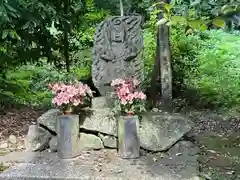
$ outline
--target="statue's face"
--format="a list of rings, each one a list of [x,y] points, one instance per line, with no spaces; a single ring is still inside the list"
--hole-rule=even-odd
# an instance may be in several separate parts
[[[124,42],[125,30],[125,29],[120,20],[117,20],[113,22],[113,27],[111,33],[111,37],[112,41],[120,43],[118,42]]]

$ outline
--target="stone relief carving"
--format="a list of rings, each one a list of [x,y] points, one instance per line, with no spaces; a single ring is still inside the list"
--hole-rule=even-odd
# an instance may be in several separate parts
[[[141,82],[143,79],[143,65],[142,56],[143,42],[143,38],[141,34],[141,16],[114,16],[100,23],[96,31],[95,35],[93,53],[93,58],[92,73],[93,81],[95,85],[98,89],[102,95],[107,95],[106,94],[111,91],[110,87],[106,85],[109,84],[111,80],[118,78],[131,77],[137,79]]]

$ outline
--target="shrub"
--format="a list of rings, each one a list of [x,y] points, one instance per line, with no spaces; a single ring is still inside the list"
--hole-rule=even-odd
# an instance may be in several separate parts
[[[215,105],[222,107],[230,107],[240,105],[240,53],[237,48],[240,46],[240,36],[224,32],[220,30],[213,30],[211,31],[206,31],[203,35],[208,38],[204,40],[201,48],[198,53],[197,60],[199,64],[198,71],[190,77],[188,81],[189,87],[193,88],[198,89],[201,94],[207,102],[212,103]]]
[[[90,66],[85,64],[89,64],[89,59],[87,58],[80,63],[78,62],[73,65],[70,73],[67,73],[62,70],[58,70],[52,65],[48,64],[44,61],[39,65],[35,64],[31,64],[20,66],[16,68],[12,71],[8,71],[7,78],[3,84],[10,84],[4,89],[1,88],[3,92],[1,92],[2,97],[5,97],[5,102],[8,102],[7,99],[14,99],[13,103],[24,104],[51,106],[51,101],[52,95],[48,88],[48,83],[61,82],[67,82],[73,80],[79,80],[84,79],[85,81],[91,78],[91,70]],[[15,84],[14,89],[12,88]]]
[[[173,92],[175,98],[186,98],[190,103],[194,103],[194,105],[200,105],[203,107],[211,107],[209,106],[230,108],[240,104],[240,51],[237,50],[240,45],[240,39],[239,32],[237,31],[230,33],[225,32],[221,30],[213,30],[186,35],[183,28],[179,27],[171,28],[171,36],[170,36],[172,55],[173,81]],[[149,87],[151,76],[151,72],[154,63],[155,45],[156,45],[154,36],[151,30],[147,31],[145,29],[144,36],[145,49],[144,56],[146,81]]]
[[[145,88],[150,86],[151,76],[154,65],[155,59],[156,50],[155,52],[156,46],[156,42],[154,34],[149,30],[151,29],[145,29],[144,34],[143,32],[144,40],[144,51],[143,55],[144,63],[144,72],[145,80],[144,84]]]

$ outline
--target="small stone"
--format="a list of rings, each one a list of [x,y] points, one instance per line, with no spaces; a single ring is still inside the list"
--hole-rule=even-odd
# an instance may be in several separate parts
[[[180,156],[184,154],[182,153],[177,153],[176,156]]]
[[[58,142],[57,137],[52,137],[52,138],[49,143],[50,151],[53,152],[57,152],[57,140]]]
[[[112,148],[117,148],[117,141],[116,137],[107,135],[104,135],[100,133],[98,135],[103,142],[103,144],[105,147]]]
[[[24,149],[24,146],[20,145],[22,146],[18,146],[17,149],[19,150]]]
[[[98,150],[104,148],[103,143],[99,137],[92,134],[90,134],[80,133],[80,138],[78,143],[80,147],[80,149],[91,150]]]
[[[8,141],[12,144],[16,144],[17,143],[17,139],[16,136],[12,135],[10,135],[8,139]]]
[[[159,109],[155,108],[153,108],[152,111],[155,112],[159,112]]]
[[[8,144],[9,143],[5,142],[1,144],[0,145],[0,149],[4,149],[8,148]]]
[[[230,175],[236,174],[235,173],[235,171],[230,171],[225,174]]]

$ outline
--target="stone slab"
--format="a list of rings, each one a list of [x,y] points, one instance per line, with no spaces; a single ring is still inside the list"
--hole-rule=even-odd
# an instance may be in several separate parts
[[[164,165],[163,161],[160,156],[155,156],[149,155],[143,156],[139,159],[135,159],[125,160],[121,159],[117,154],[116,150],[102,150],[100,151],[83,151],[79,157],[71,160],[63,160],[59,159],[56,153],[30,153],[30,155],[25,155],[25,161],[22,157],[20,163],[14,166],[3,172],[0,176],[0,180],[40,180],[47,179],[64,180],[62,179],[70,180],[93,179],[107,179],[112,180],[116,179],[127,180],[133,180],[138,179],[145,180],[190,180],[195,178],[195,173],[189,172],[188,176],[176,176],[175,172],[171,171],[168,167]],[[178,157],[172,160],[172,164],[178,165],[178,162],[184,161],[185,156],[181,157],[183,158]],[[177,174],[181,174],[178,170]],[[153,159],[156,158],[157,160]]]

